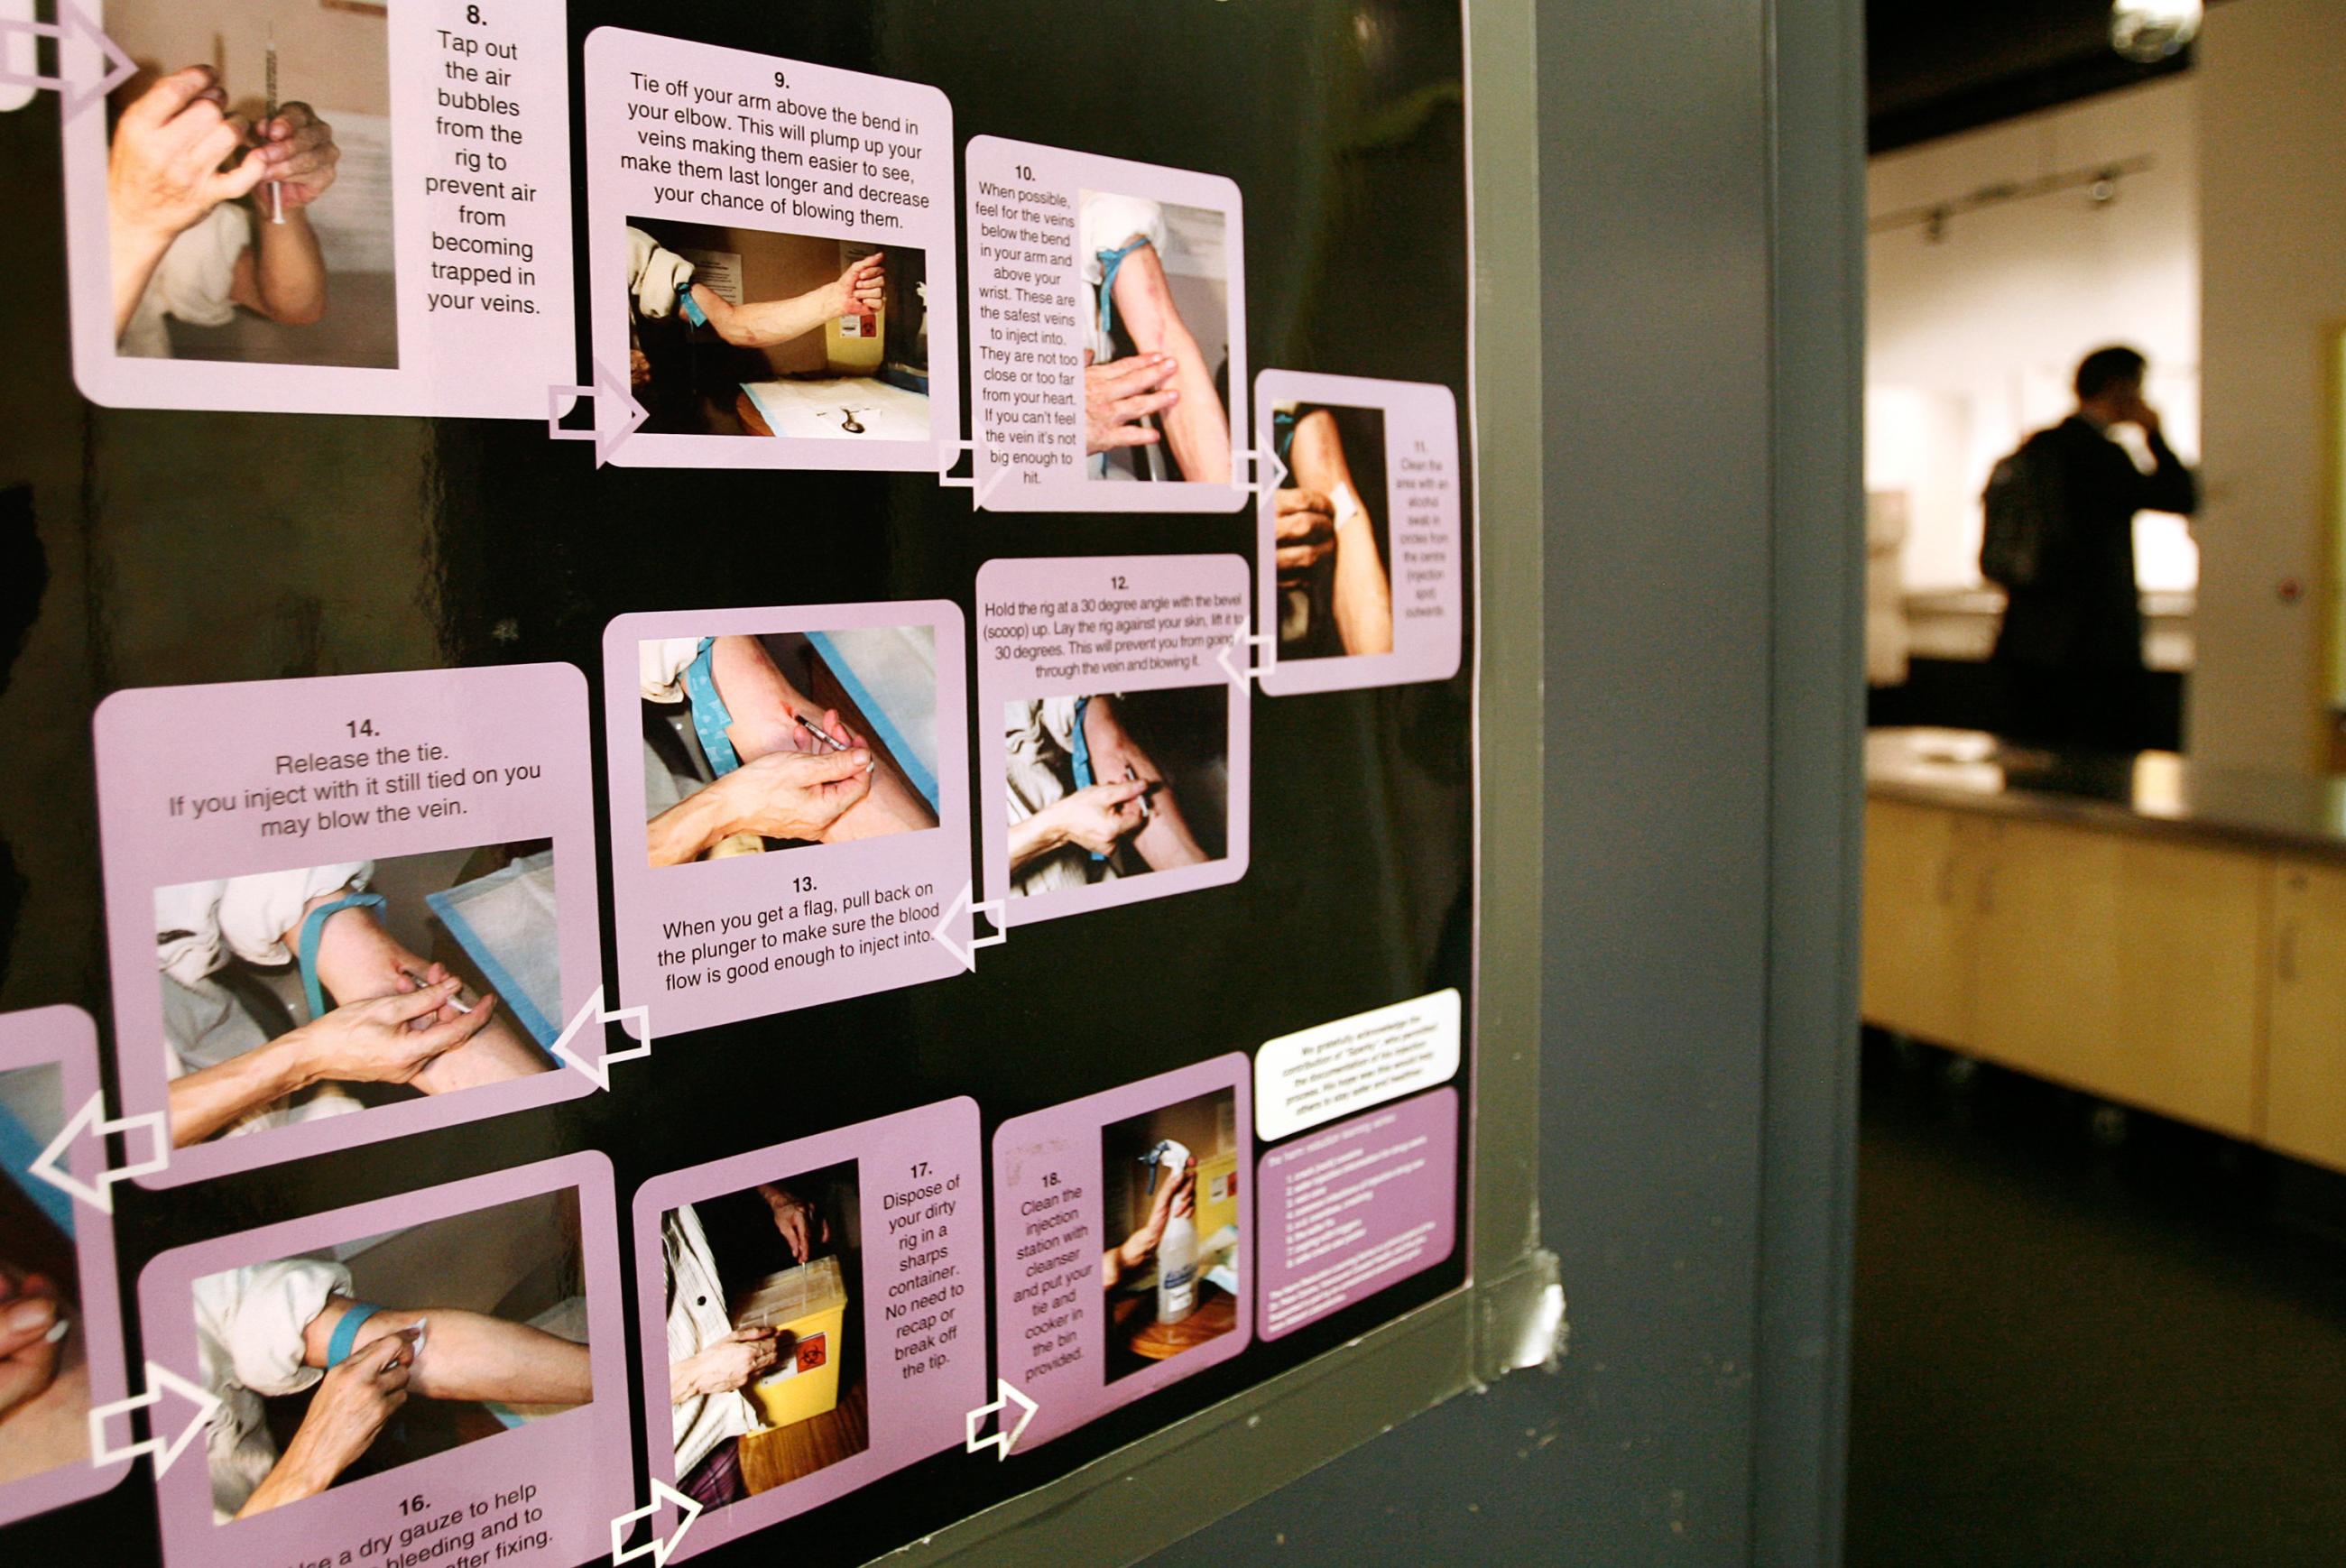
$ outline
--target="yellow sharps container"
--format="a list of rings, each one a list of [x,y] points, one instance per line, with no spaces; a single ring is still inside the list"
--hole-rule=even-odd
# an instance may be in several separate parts
[[[768,1276],[734,1300],[731,1316],[735,1329],[770,1326],[778,1331],[779,1360],[776,1369],[754,1382],[748,1390],[770,1426],[783,1427],[831,1410],[837,1404],[839,1368],[847,1297],[838,1259],[827,1257]]]

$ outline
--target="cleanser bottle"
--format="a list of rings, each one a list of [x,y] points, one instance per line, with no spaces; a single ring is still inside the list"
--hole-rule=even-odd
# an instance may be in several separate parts
[[[1158,1322],[1169,1326],[1182,1322],[1196,1310],[1198,1238],[1193,1213],[1170,1215],[1158,1247]],[[1178,1182],[1192,1156],[1184,1145],[1170,1139],[1162,1141],[1152,1153],[1157,1175],[1150,1186],[1153,1196],[1156,1180]]]

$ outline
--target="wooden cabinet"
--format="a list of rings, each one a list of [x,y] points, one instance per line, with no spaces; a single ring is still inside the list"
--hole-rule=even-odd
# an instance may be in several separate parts
[[[2082,826],[1883,800],[1868,807],[1863,1013],[1870,1021],[2124,1102],[2252,1140],[2262,1134],[2263,998],[2270,860],[2258,854]]]
[[[2280,860],[2271,867],[2272,937],[2270,967],[2265,1138],[2274,1147],[2295,1156],[2346,1170],[2346,868]]]
[[[1972,1003],[1968,958],[1971,887],[1964,850],[1986,825],[1956,811],[1891,801],[1876,801],[1867,810],[1862,933],[1862,1013],[1868,1022],[1919,1038],[1951,1044],[1968,1038]]]

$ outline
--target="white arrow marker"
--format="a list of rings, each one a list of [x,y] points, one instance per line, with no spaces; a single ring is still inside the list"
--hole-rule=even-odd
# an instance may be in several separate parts
[[[1217,651],[1215,657],[1230,682],[1243,688],[1250,679],[1257,679],[1276,666],[1276,641],[1268,634],[1249,634],[1241,625]],[[1259,664],[1233,664],[1232,655],[1247,648],[1260,649],[1264,657]]]
[[[645,1556],[651,1556],[655,1568],[663,1568],[703,1509],[703,1505],[666,1482],[654,1479],[652,1484],[653,1502],[612,1520],[612,1564],[623,1564]],[[656,1535],[641,1545],[627,1548],[623,1543],[635,1524],[654,1515],[666,1503],[680,1509],[682,1517],[674,1532],[663,1541]]]
[[[592,441],[596,446],[596,464],[598,468],[608,462],[613,453],[649,418],[649,412],[635,398],[629,386],[598,361],[595,361],[595,385],[553,385],[548,387],[548,438],[556,441]],[[561,428],[562,400],[584,396],[593,401],[594,429],[572,430]]]
[[[1008,475],[1010,471],[1006,466],[999,467],[982,489],[977,486],[975,476],[977,447],[969,440],[941,443],[939,451],[943,460],[939,467],[938,477],[941,488],[973,489],[973,510],[983,509],[992,494]],[[964,453],[971,455],[972,477],[964,479],[954,477],[951,471],[956,466]]]
[[[1004,1380],[996,1379],[997,1398],[992,1402],[965,1413],[965,1451],[975,1454],[989,1447],[998,1447],[998,1459],[1006,1460],[1040,1406]],[[981,1440],[976,1433],[987,1416],[1001,1416],[1013,1404],[1020,1410],[1015,1424],[1005,1429],[997,1420],[997,1431],[993,1436]]]
[[[648,1057],[652,1052],[653,1035],[648,1024],[647,1009],[642,1005],[609,1011],[603,1008],[604,990],[599,984],[580,1010],[570,1020],[550,1051],[559,1060],[583,1073],[607,1092],[610,1086],[610,1067],[615,1064]],[[573,1041],[590,1022],[603,1024],[634,1020],[640,1043],[634,1047],[618,1051],[603,1051],[591,1056],[571,1050]]]
[[[138,67],[135,61],[97,27],[72,0],[59,0],[59,23],[49,24],[0,17],[0,34],[16,33],[58,39],[60,76],[53,77],[0,68],[0,85],[55,89],[61,94],[61,118],[68,123],[133,75]],[[64,77],[64,62],[76,40],[86,42],[97,50],[106,68],[97,80],[76,84]]]
[[[103,1092],[94,1094],[31,1164],[30,1174],[111,1216],[113,1212],[113,1183],[165,1170],[169,1163],[170,1145],[164,1113],[148,1113],[111,1121],[104,1120]],[[148,1158],[112,1170],[103,1169],[107,1155],[105,1136],[115,1132],[128,1135],[142,1129],[149,1135],[153,1152]],[[95,1158],[88,1162],[100,1169],[96,1186],[78,1181],[67,1168],[67,1153],[85,1133],[95,1141]]]
[[[144,1363],[148,1392],[92,1409],[88,1415],[89,1447],[95,1467],[134,1460],[141,1454],[152,1454],[154,1475],[159,1480],[184,1450],[193,1442],[221,1406],[221,1401],[205,1389],[150,1360]],[[177,1394],[198,1407],[195,1415],[177,1435],[168,1441],[158,1435],[117,1450],[108,1447],[105,1429],[107,1418],[157,1406],[165,1391]],[[159,1428],[161,1423],[150,1417],[149,1427]]]
[[[1274,493],[1281,486],[1290,472],[1274,450],[1256,449],[1242,455],[1257,476],[1257,481],[1238,485],[1239,489],[1250,494]]]
[[[1006,941],[1003,900],[971,901],[974,885],[966,882],[932,930],[936,940],[950,952],[968,972],[975,972],[975,951],[1003,944]],[[954,941],[950,931],[957,916],[965,911],[972,919],[972,938],[965,948]],[[994,935],[982,938],[974,935],[976,916],[985,915],[998,927]]]

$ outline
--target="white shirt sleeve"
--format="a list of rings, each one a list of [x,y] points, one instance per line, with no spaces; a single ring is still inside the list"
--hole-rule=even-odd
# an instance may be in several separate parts
[[[220,968],[231,955],[255,963],[281,964],[292,961],[282,936],[299,922],[303,906],[315,897],[342,889],[362,889],[372,878],[373,861],[359,861],[172,886],[156,894],[158,968],[189,986]]]
[[[335,1294],[352,1294],[352,1276],[342,1265],[297,1258],[236,1269],[199,1279],[192,1289],[205,1378],[217,1397],[236,1387],[267,1397],[298,1392],[319,1381],[323,1370],[304,1365],[304,1332]]]
[[[689,284],[695,270],[693,264],[661,245],[648,232],[631,226],[627,230],[628,249],[628,287],[638,313],[648,319],[664,319],[675,310],[679,293]]]
[[[219,203],[202,219],[175,237],[158,262],[117,346],[122,354],[138,357],[168,357],[171,350],[165,317],[175,317],[196,326],[226,326],[236,315],[231,295],[236,260],[251,243],[250,219],[240,202]]]
[[[683,674],[698,657],[700,639],[696,637],[676,637],[639,642],[639,685],[643,699],[668,704],[684,702]]]
[[[1168,239],[1161,205],[1154,200],[1105,193],[1089,193],[1084,198],[1079,220],[1081,260],[1086,280],[1096,286],[1103,280],[1104,269],[1099,258],[1101,252],[1122,249],[1137,239],[1145,239],[1162,254]]]

